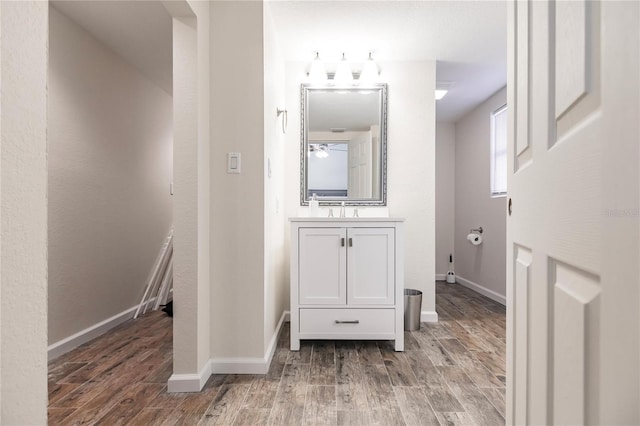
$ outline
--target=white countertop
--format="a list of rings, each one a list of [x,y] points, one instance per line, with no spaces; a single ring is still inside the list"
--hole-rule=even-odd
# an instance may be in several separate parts
[[[406,220],[403,218],[391,217],[346,217],[342,218],[338,217],[290,217],[289,220],[291,222],[403,222]]]

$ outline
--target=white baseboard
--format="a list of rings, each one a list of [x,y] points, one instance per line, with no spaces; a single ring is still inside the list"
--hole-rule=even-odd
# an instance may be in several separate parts
[[[421,311],[421,322],[432,322],[430,323],[438,322],[438,316],[437,312],[433,311]]]
[[[199,392],[205,384],[211,374],[265,374],[267,373],[277,346],[278,337],[285,322],[289,320],[290,315],[289,311],[284,311],[281,316],[267,348],[264,357],[213,358],[209,360],[200,372],[196,374],[175,374],[170,377],[168,384],[168,392]]]
[[[74,334],[55,343],[51,344],[48,348],[48,361],[53,360],[62,355],[91,340],[103,334],[124,322],[132,318],[138,306],[138,304],[128,309]],[[152,306],[155,301],[155,297],[147,302],[148,306]]]
[[[236,358],[215,358],[210,360],[211,364],[211,370],[212,374],[255,374],[260,375],[265,374],[268,370],[268,365],[265,358],[255,357],[256,358],[248,357],[238,357]]]
[[[215,358],[211,359],[211,368],[212,374],[265,374],[268,372],[277,344],[279,334],[285,322],[288,321],[290,315],[289,311],[283,311],[278,323],[267,348],[264,357],[260,358],[259,357],[221,358]]]
[[[478,284],[474,282],[459,276],[456,276],[456,281],[460,284],[485,296],[501,304],[506,306],[506,297],[496,292]]]
[[[446,281],[446,274],[436,274],[435,276],[435,280],[438,281]]]
[[[211,360],[209,360],[198,374],[174,374],[169,378],[167,391],[171,393],[178,392],[197,392],[201,391],[212,373]]]

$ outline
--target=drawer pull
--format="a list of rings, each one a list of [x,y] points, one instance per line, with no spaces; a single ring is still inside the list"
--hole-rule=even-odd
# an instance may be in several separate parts
[[[338,324],[359,324],[359,320],[335,320],[335,323]]]

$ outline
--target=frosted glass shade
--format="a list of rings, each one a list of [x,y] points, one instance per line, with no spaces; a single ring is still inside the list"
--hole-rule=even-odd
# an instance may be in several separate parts
[[[345,58],[343,53],[343,59],[338,63],[336,71],[334,78],[334,84],[337,86],[346,86],[352,84],[353,80],[353,75],[350,66],[348,62]]]
[[[312,61],[309,76],[311,84],[320,85],[326,83],[327,79],[327,75],[324,64],[317,54],[316,58]]]
[[[377,83],[378,77],[378,70],[377,66],[375,62],[370,55],[368,60],[364,64],[363,69],[359,78],[359,85],[371,85]]]

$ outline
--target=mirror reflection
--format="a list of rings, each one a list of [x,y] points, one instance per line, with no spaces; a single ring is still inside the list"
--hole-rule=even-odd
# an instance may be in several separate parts
[[[343,201],[351,205],[386,205],[386,85],[381,84],[372,87],[362,88],[316,88],[303,85],[302,90],[304,110],[303,117],[301,153],[301,204],[306,205],[314,193],[323,204],[338,204]]]

